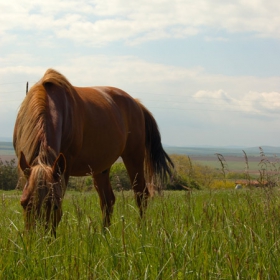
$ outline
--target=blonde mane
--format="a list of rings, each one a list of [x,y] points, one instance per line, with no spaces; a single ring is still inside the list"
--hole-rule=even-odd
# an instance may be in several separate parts
[[[28,162],[32,163],[36,157],[40,154],[41,161],[45,163],[50,149],[47,145],[46,132],[46,120],[48,104],[47,93],[45,87],[46,83],[51,83],[63,88],[69,93],[70,97],[74,98],[74,94],[75,90],[68,80],[63,75],[52,69],[48,69],[40,81],[39,81],[30,89],[20,107],[17,118],[14,131],[14,147],[18,158],[21,151],[23,151]]]

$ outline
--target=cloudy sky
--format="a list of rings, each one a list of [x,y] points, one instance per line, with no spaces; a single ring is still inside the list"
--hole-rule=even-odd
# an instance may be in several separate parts
[[[11,139],[17,110],[25,95],[25,88],[27,80],[30,86],[40,79],[48,68],[54,68],[66,76],[73,85],[81,86],[108,85],[119,87],[138,99],[152,111],[160,127],[163,144],[181,146],[207,145],[224,146],[230,145],[247,146],[280,146],[280,1],[260,0],[141,0],[137,1],[117,0],[74,0],[51,0],[45,1],[11,0],[0,2],[0,139]]]

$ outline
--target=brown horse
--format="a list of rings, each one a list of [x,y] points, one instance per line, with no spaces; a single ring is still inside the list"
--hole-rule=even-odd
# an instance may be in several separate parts
[[[21,105],[15,124],[13,141],[15,150],[19,160],[19,170],[23,174],[24,182],[23,194],[20,200],[25,212],[25,224],[27,229],[34,225],[36,221],[41,221],[47,229],[50,223],[54,234],[62,215],[62,202],[69,176],[84,176],[91,173],[94,180],[94,184],[99,196],[104,226],[109,226],[115,198],[109,180],[110,166],[121,156],[128,172],[135,194],[141,217],[147,205],[149,193],[145,179],[150,183],[154,174],[163,182],[171,172],[173,163],[162,147],[160,134],[155,120],[152,115],[142,104],[120,89],[109,87],[73,87],[64,76],[54,70],[49,69],[38,83],[31,88]]]

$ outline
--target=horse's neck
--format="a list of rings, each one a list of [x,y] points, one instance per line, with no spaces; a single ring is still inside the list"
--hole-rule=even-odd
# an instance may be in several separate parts
[[[61,150],[61,145],[63,134],[64,125],[64,121],[67,117],[66,110],[67,102],[65,94],[60,92],[51,91],[48,95],[48,110],[46,120],[46,138],[47,146],[54,150],[58,155]]]
[[[55,161],[57,154],[50,146],[46,146],[45,144],[41,143],[38,153],[37,157],[34,159],[33,164],[39,164],[39,163],[47,165],[52,166]]]

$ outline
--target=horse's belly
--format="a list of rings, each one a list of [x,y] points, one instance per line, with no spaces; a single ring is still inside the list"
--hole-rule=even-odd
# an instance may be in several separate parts
[[[113,163],[118,159],[122,152],[125,146],[125,143],[119,143],[117,146],[115,142],[114,144],[102,146],[103,145],[95,146],[94,145],[89,149],[82,149],[78,156],[73,160],[72,165],[70,172],[70,176],[85,176],[91,174],[91,175],[100,173],[110,168]]]

